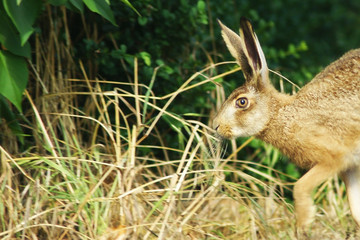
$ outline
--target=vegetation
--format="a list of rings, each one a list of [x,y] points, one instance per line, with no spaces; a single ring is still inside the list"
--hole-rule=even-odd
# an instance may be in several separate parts
[[[216,19],[220,19],[233,29],[238,29],[240,15],[251,18],[272,70],[279,71],[301,87],[323,67],[349,49],[359,47],[357,41],[360,37],[359,1],[332,1],[313,0],[311,4],[298,1],[221,1],[215,0],[181,1],[109,1],[71,0],[31,1],[36,8],[22,6],[26,1],[3,1],[0,5],[0,94],[0,160],[0,239],[295,239],[295,221],[292,203],[292,184],[302,173],[274,148],[253,138],[241,139],[220,143],[212,136],[211,119],[227,94],[242,82],[241,72],[232,59],[225,48]],[[313,197],[320,207],[309,237],[323,239],[357,239],[358,235],[346,202],[344,185],[335,178],[324,183]],[[273,74],[273,83],[288,93],[297,89],[292,85]],[[14,14],[20,5],[25,16]]]

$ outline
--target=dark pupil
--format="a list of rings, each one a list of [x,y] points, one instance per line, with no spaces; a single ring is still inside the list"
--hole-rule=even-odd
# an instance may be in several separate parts
[[[241,99],[240,101],[241,105],[245,105],[246,102],[245,99]]]

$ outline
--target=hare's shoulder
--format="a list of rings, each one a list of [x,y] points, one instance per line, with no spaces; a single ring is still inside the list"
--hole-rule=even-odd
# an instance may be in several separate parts
[[[356,49],[348,52],[340,58],[332,63],[317,75],[315,77],[312,81],[303,87],[298,93],[296,97],[299,100],[310,101],[314,104],[317,104],[322,101],[326,102],[331,101],[335,101],[346,102],[358,98],[360,93],[360,49]]]

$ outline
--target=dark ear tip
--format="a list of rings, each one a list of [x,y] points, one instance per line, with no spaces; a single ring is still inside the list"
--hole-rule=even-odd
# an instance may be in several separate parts
[[[247,17],[241,16],[240,21],[240,25],[242,26],[247,25],[251,25],[251,22]]]
[[[240,21],[241,22],[250,22],[250,20],[244,16],[241,16]]]
[[[242,16],[240,20],[240,28],[243,29],[250,29],[248,30],[253,31],[252,29],[252,25],[250,20],[247,18],[243,16]]]

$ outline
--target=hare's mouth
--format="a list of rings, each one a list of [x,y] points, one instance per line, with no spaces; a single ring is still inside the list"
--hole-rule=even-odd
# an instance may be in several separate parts
[[[220,132],[216,132],[214,136],[220,141],[222,141],[226,139],[230,139],[232,137],[219,133]]]

